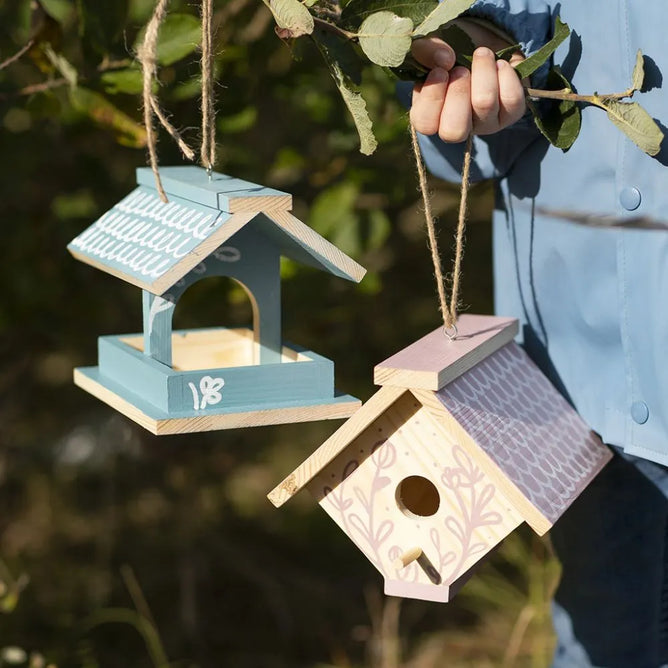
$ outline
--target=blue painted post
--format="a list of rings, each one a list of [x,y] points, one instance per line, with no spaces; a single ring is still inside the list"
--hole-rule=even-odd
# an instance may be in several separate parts
[[[169,294],[157,296],[143,289],[143,320],[144,342],[144,354],[168,366],[172,366],[172,344],[171,340],[172,328],[172,318],[176,300]]]

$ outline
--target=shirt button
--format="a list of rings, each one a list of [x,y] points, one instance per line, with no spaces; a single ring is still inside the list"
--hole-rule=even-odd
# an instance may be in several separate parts
[[[633,420],[638,424],[644,424],[648,421],[649,417],[649,409],[646,403],[642,401],[637,401],[632,404],[631,409],[631,415]]]
[[[622,190],[620,194],[620,203],[623,208],[629,211],[636,210],[640,205],[642,199],[640,191],[634,187],[627,187]]]

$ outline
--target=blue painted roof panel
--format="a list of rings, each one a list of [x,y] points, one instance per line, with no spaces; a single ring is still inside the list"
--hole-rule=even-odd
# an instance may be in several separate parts
[[[154,189],[139,186],[72,241],[68,249],[115,274],[137,283],[150,284],[158,280],[218,229],[231,215],[213,208],[171,195],[168,203],[163,203]]]

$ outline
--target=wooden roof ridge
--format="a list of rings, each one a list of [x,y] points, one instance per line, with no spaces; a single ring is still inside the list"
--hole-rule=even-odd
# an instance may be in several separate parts
[[[162,184],[167,194],[179,197],[229,213],[236,213],[248,211],[281,210],[290,210],[292,206],[292,196],[288,193],[248,181],[217,172],[213,172],[209,175],[204,168],[193,165],[165,166],[159,168]],[[155,178],[150,167],[141,167],[136,170],[137,184],[155,189]]]

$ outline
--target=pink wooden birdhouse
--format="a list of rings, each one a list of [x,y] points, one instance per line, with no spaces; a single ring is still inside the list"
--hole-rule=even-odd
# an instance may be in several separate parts
[[[440,328],[375,367],[375,382],[383,386],[317,450],[268,495],[274,505],[279,506],[306,486],[326,511],[383,575],[386,594],[437,601],[448,601],[483,558],[524,520],[540,535],[545,534],[611,457],[611,453],[513,340],[519,326],[515,319],[465,315],[458,320],[459,335],[451,342]]]

